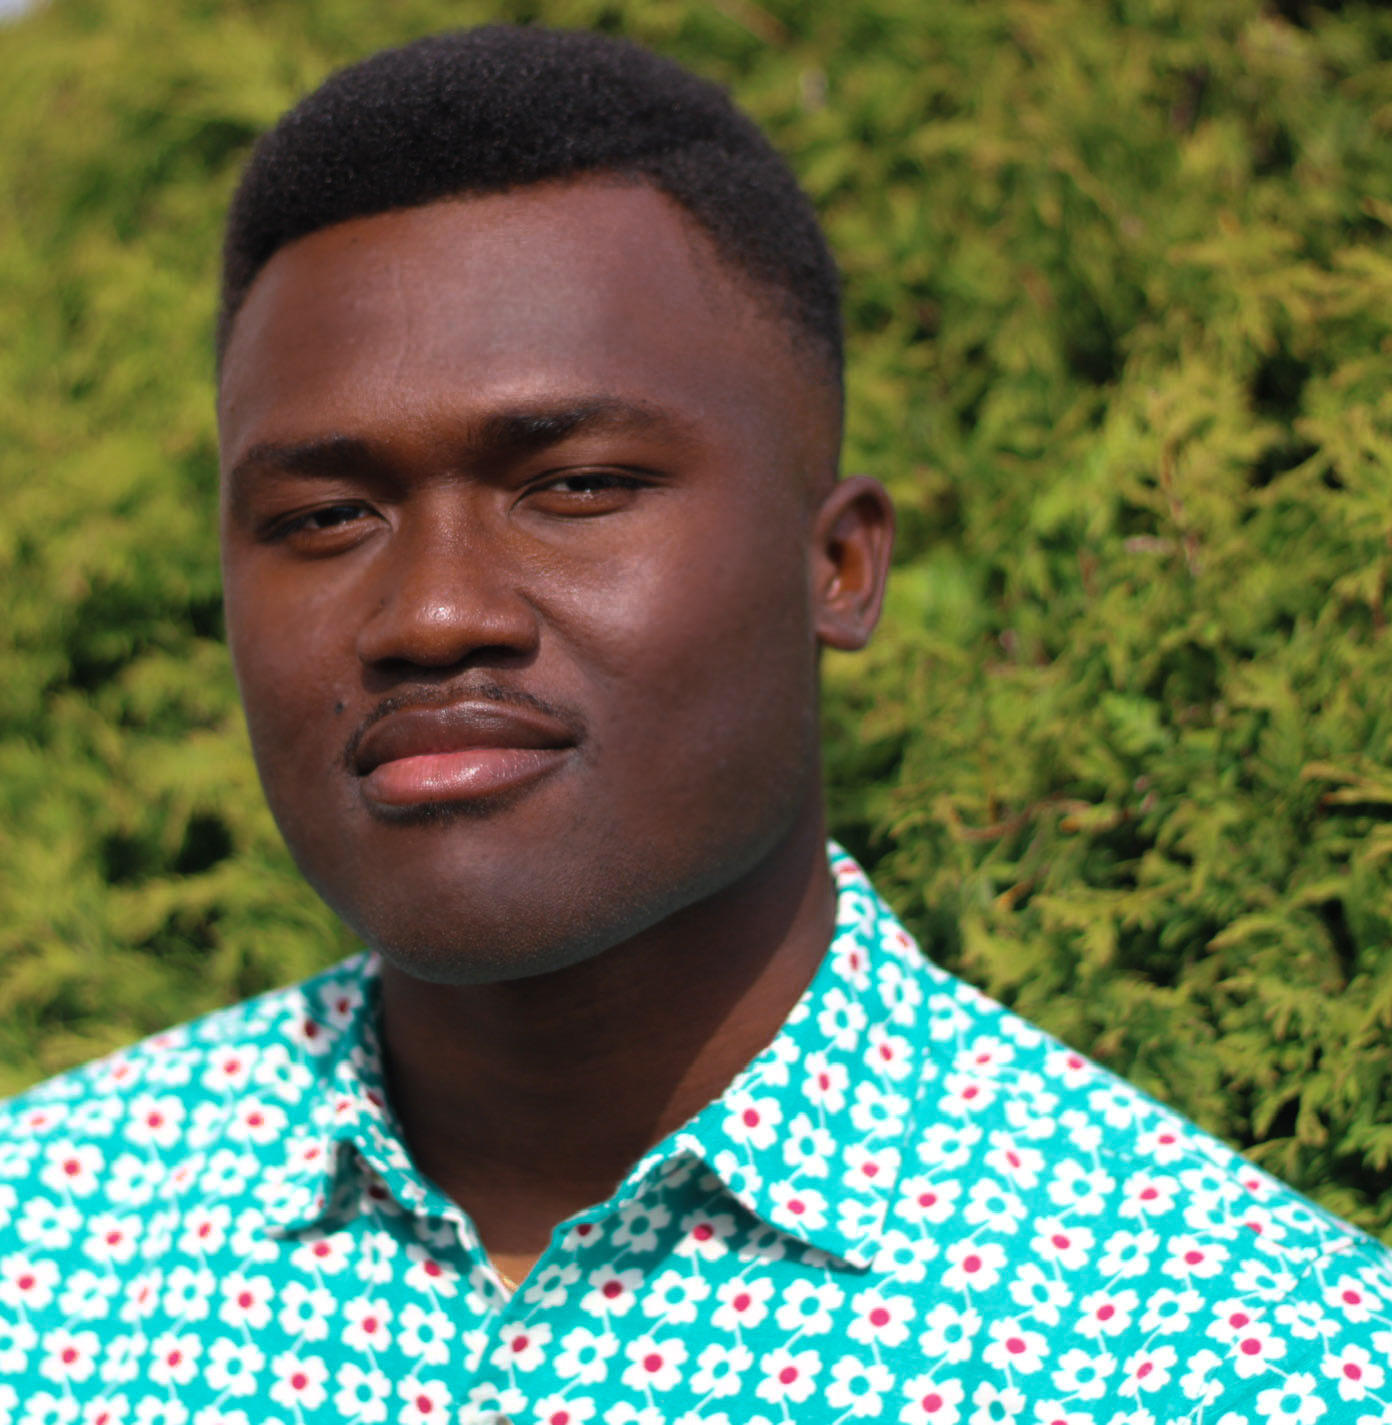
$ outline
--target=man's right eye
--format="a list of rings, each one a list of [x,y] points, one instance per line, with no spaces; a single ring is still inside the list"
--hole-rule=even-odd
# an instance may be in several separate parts
[[[363,520],[369,512],[360,504],[345,502],[319,507],[278,521],[271,530],[271,538],[277,540],[294,536],[298,534],[330,531]]]

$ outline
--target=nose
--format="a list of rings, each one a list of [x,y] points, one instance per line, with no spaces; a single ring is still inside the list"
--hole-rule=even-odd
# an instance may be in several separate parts
[[[539,633],[537,611],[523,593],[521,572],[504,547],[505,539],[448,517],[436,509],[403,520],[374,564],[373,607],[357,633],[357,652],[364,665],[446,668],[471,660],[524,656],[536,650]]]

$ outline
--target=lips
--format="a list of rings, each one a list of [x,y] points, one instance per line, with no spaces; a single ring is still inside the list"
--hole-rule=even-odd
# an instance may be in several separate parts
[[[485,701],[462,701],[443,706],[411,707],[395,711],[374,722],[350,748],[349,762],[368,804],[386,811],[446,803],[482,802],[513,792],[559,768],[578,743],[574,730],[556,718],[531,707]]]

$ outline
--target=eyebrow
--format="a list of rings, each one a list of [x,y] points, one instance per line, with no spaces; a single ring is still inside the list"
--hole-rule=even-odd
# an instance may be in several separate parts
[[[575,435],[659,431],[691,439],[695,434],[687,421],[661,408],[628,399],[599,396],[557,403],[522,404],[494,412],[468,426],[461,444],[472,460],[487,461],[536,453]],[[301,441],[267,441],[255,443],[227,473],[228,484],[234,491],[255,470],[274,470],[289,474],[326,478],[345,475],[381,476],[390,474],[392,463],[384,451],[369,439],[347,434],[335,434]]]

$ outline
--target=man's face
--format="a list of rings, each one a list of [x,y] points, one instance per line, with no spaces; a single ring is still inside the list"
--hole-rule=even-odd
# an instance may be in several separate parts
[[[255,752],[270,806],[303,872],[352,929],[408,973],[454,983],[492,981],[557,969],[613,945],[737,881],[818,811],[816,701],[817,601],[809,538],[835,466],[836,405],[789,333],[675,206],[650,187],[589,181],[432,205],[340,224],[283,248],[259,275],[235,323],[220,386],[223,557],[229,634]]]

